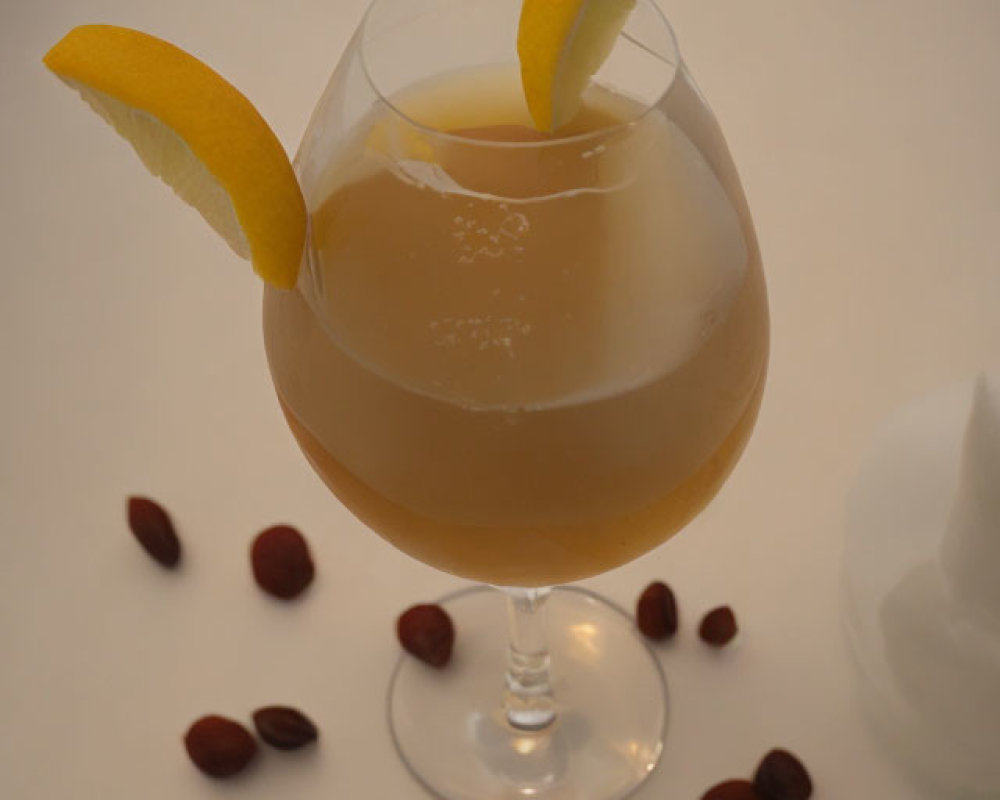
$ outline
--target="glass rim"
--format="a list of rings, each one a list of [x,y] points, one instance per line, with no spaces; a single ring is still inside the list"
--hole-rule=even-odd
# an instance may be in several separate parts
[[[358,29],[358,59],[366,82],[377,99],[394,115],[426,136],[455,144],[480,147],[507,149],[541,149],[582,143],[594,139],[605,138],[630,128],[650,114],[672,90],[682,65],[682,60],[676,34],[668,18],[655,0],[637,0],[637,5],[641,4],[651,9],[666,31],[673,61],[623,31],[618,35],[663,63],[669,70],[669,76],[663,88],[653,101],[643,103],[642,111],[629,119],[592,130],[568,136],[554,136],[549,139],[537,141],[499,141],[485,140],[441,130],[421,122],[403,111],[378,85],[372,75],[369,67],[367,49],[368,44],[367,30],[376,7],[391,0],[370,0]]]

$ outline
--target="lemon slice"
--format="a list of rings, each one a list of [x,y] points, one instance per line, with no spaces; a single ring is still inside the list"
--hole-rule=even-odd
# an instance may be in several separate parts
[[[637,0],[523,0],[518,33],[518,51],[525,97],[536,128],[543,132],[553,132],[569,122],[579,109],[583,92],[592,76],[602,65],[613,49],[615,42]]]
[[[72,30],[44,56],[44,64],[74,89],[132,145],[148,169],[169,184],[181,198],[197,209],[239,256],[250,259],[256,272],[269,283],[280,288],[294,287],[305,242],[307,216],[301,191],[285,151],[269,126],[246,98],[207,65],[173,45],[138,31],[109,25],[85,25]]]

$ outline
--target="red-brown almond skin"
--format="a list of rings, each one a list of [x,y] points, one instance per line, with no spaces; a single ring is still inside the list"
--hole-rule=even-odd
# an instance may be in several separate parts
[[[715,647],[723,647],[737,635],[738,627],[735,616],[731,608],[727,606],[722,606],[712,610],[705,615],[699,627],[699,637],[708,644]]]
[[[318,730],[313,722],[299,710],[288,706],[267,706],[259,709],[253,713],[253,721],[259,737],[273,747],[283,750],[297,750],[317,740]]]
[[[255,537],[251,550],[251,563],[256,582],[265,592],[282,599],[291,599],[301,594],[311,583],[314,577],[315,569],[307,542],[298,530],[288,525],[277,525],[264,530]]]
[[[214,778],[227,778],[237,774],[247,767],[257,753],[257,742],[245,727],[234,721],[217,715],[209,715],[201,718],[191,725],[184,738],[185,747],[192,761],[204,773]]]
[[[454,625],[450,617],[444,609],[435,604],[419,604],[408,609],[397,619],[397,636],[400,643],[406,651],[427,664],[439,668],[446,666],[450,659],[455,637]]]
[[[701,800],[764,800],[757,792],[753,784],[749,781],[741,779],[732,779],[716,785],[710,789],[702,796]]]
[[[173,568],[178,564],[181,554],[181,545],[169,515],[159,504],[147,497],[132,496],[127,499],[127,517],[129,528],[139,543],[150,556],[164,567]]]
[[[636,624],[640,631],[647,637],[654,640],[663,640],[673,637],[676,633],[678,626],[678,615],[676,601],[673,591],[665,583],[657,581],[649,584],[639,596],[636,606]]]
[[[754,776],[754,784],[762,800],[807,800],[812,796],[813,788],[812,781],[805,767],[799,759],[787,750],[777,748],[770,751],[761,761]]]

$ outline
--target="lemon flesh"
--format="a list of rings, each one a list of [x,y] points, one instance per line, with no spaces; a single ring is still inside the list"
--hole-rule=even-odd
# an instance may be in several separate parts
[[[635,5],[636,0],[523,0],[518,35],[518,52],[525,98],[537,130],[544,132],[554,132],[571,120],[580,108],[582,94],[588,83],[610,54],[617,38]]]
[[[74,89],[131,144],[149,170],[170,185],[181,198],[193,205],[239,256],[250,259],[256,272],[267,282],[282,289],[295,285],[306,237],[307,215],[301,191],[285,151],[269,126],[246,98],[204,63],[165,41],[131,29],[105,25],[86,25],[71,30],[44,58],[45,65]]]

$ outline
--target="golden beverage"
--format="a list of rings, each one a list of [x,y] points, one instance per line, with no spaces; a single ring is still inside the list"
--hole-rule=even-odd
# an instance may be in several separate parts
[[[317,472],[354,514],[401,550],[440,569],[492,584],[530,586],[569,582],[623,564],[660,543],[690,520],[715,495],[745,446],[759,407],[767,361],[768,314],[760,259],[742,198],[731,196],[686,133],[657,108],[645,112],[626,98],[592,86],[578,119],[554,141],[531,130],[515,70],[490,69],[450,76],[409,90],[361,121],[313,187],[313,257],[294,292],[265,290],[265,341],[274,382],[291,430]]]

